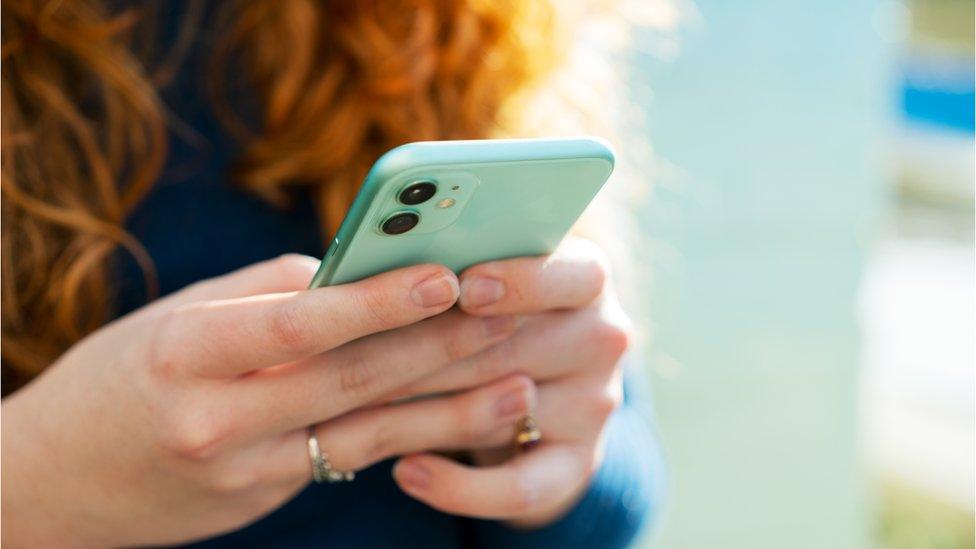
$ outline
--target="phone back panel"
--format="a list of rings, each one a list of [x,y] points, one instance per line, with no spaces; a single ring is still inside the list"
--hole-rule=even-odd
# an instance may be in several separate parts
[[[614,159],[611,149],[601,140],[589,138],[425,142],[406,144],[385,154],[373,166],[313,280],[312,287],[340,284],[354,281],[397,268],[424,263],[440,263],[458,273],[471,265],[497,259],[546,254],[552,252],[606,181],[613,169]],[[398,195],[407,185],[421,180],[435,182],[438,192],[423,204],[410,206],[399,203]],[[387,235],[380,229],[384,221],[397,212],[415,212],[421,219],[414,229],[399,235]]]

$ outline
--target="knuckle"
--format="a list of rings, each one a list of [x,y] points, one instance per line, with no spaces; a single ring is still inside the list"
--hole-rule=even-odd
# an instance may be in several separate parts
[[[360,351],[351,351],[347,359],[338,369],[338,387],[341,392],[353,398],[359,398],[375,393],[380,383],[380,379],[374,365],[364,357]]]
[[[612,270],[611,264],[608,256],[604,250],[598,245],[590,240],[581,239],[576,243],[577,249],[574,254],[580,262],[581,268],[585,269],[589,283],[588,287],[592,288],[596,295],[600,294],[610,278]]]
[[[397,317],[397,308],[395,304],[377,284],[371,283],[364,288],[359,297],[358,304],[365,316],[365,322],[371,325],[383,327],[395,325]]]
[[[170,380],[177,376],[180,369],[179,351],[184,347],[173,341],[176,328],[185,318],[185,307],[178,307],[164,312],[155,319],[148,342],[147,357],[147,367],[154,378]]]
[[[465,331],[456,326],[447,337],[442,338],[439,342],[443,363],[448,364],[456,362],[467,356],[469,346],[467,341],[465,341]]]
[[[475,377],[477,382],[485,382],[502,377],[514,371],[520,363],[520,357],[517,343],[513,340],[507,340],[494,346],[479,356],[475,368]]]
[[[612,366],[615,366],[616,362],[627,350],[631,343],[631,330],[622,322],[603,320],[593,330],[592,336],[595,346],[602,351],[603,356],[607,356]]]
[[[204,414],[184,413],[175,414],[165,422],[161,435],[162,445],[173,456],[188,461],[207,461],[216,455],[227,434],[226,430],[218,422]]]
[[[605,421],[608,418],[619,408],[622,403],[622,395],[619,391],[613,390],[609,390],[604,392],[592,401],[593,413],[596,418],[601,422]]]
[[[608,261],[601,251],[601,256],[593,259],[587,264],[588,273],[591,287],[597,294],[601,293],[607,282],[610,277],[610,265]]]
[[[369,444],[361,458],[363,463],[371,463],[382,460],[399,453],[400,447],[398,434],[399,430],[394,427],[391,423],[385,421],[377,425],[372,434]],[[345,468],[356,468],[353,464]]]
[[[273,345],[282,348],[299,352],[306,350],[310,343],[307,328],[310,324],[308,311],[304,305],[294,302],[287,302],[273,309],[269,314],[267,322],[268,335]]]

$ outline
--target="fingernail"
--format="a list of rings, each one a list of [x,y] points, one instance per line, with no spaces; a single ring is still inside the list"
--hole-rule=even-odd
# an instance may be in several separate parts
[[[505,418],[516,415],[520,415],[528,410],[528,397],[525,386],[521,386],[516,389],[509,392],[504,395],[496,402],[495,411],[496,417],[501,418]]]
[[[505,290],[505,286],[502,281],[494,278],[486,277],[476,277],[464,280],[461,286],[461,301],[462,305],[473,308],[482,307],[498,302],[503,297]]]
[[[459,290],[457,281],[454,277],[443,274],[438,274],[422,281],[415,286],[411,292],[411,298],[419,306],[426,308],[452,303],[458,298]]]
[[[429,484],[431,475],[427,469],[418,463],[405,461],[401,461],[396,467],[395,474],[397,478],[406,488],[419,491],[425,489]]]
[[[484,317],[482,321],[486,337],[492,339],[513,332],[516,327],[516,317],[509,315],[500,316]]]

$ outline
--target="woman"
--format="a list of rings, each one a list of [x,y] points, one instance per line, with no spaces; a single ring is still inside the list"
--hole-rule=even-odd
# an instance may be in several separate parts
[[[563,25],[548,5],[518,2],[394,2],[264,1],[173,7],[139,2],[105,5],[94,0],[8,1],[3,3],[3,541],[11,546],[109,546],[198,542],[204,546],[622,546],[634,537],[658,488],[654,440],[630,395],[623,396],[621,357],[627,346],[627,322],[609,285],[606,262],[596,246],[574,237],[550,257],[507,260],[475,266],[458,276],[437,265],[418,265],[343,286],[305,291],[327,236],[337,225],[368,166],[381,152],[406,141],[526,134],[526,115],[560,67]],[[511,437],[528,413],[543,432],[542,444],[528,450],[514,449]],[[312,485],[312,462],[342,482]],[[433,393],[443,396],[403,402],[400,397]]]

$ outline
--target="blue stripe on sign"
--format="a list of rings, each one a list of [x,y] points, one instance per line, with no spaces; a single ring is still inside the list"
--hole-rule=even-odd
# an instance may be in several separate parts
[[[908,121],[930,123],[950,129],[967,132],[973,134],[976,127],[976,113],[974,107],[976,95],[971,87],[967,90],[948,90],[929,87],[914,86],[909,80],[903,84],[902,95],[903,112]]]
[[[974,103],[976,96],[974,92],[974,58],[966,53],[952,53],[943,51],[916,49],[908,52],[901,63],[903,77],[901,89],[903,114],[908,121],[932,124],[943,128],[973,134],[976,125]]]

